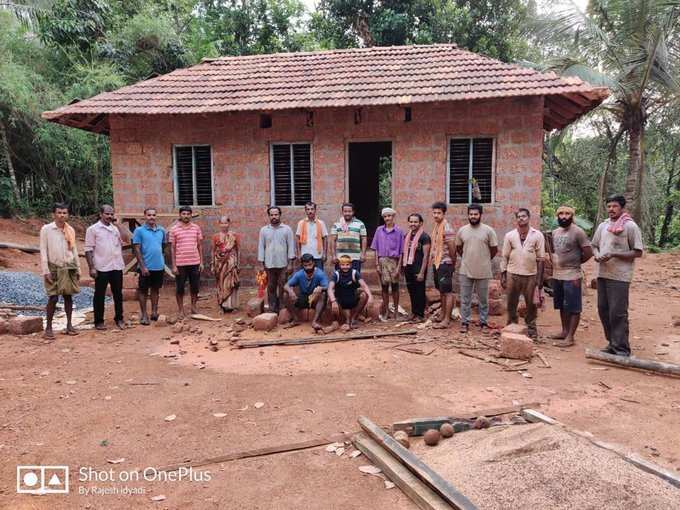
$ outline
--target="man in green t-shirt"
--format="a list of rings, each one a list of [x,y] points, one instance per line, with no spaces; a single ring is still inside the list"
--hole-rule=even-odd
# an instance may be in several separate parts
[[[330,248],[331,258],[337,270],[340,257],[344,255],[349,256],[352,262],[352,268],[360,273],[362,262],[366,260],[367,238],[367,231],[363,222],[355,217],[354,205],[350,203],[344,203],[342,206],[342,215],[338,222],[334,223],[331,230],[331,244]]]

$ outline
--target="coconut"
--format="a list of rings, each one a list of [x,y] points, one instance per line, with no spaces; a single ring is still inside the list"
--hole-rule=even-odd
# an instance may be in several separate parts
[[[491,424],[491,423],[490,419],[484,416],[479,416],[475,421],[473,424],[473,428],[476,429],[482,429],[489,428]]]
[[[439,430],[442,437],[447,438],[448,438],[452,437],[454,433],[454,429],[451,423],[446,423],[442,424]]]
[[[433,446],[437,445],[440,439],[440,432],[434,429],[430,429],[425,432],[424,437],[423,435],[425,444],[429,446]]]

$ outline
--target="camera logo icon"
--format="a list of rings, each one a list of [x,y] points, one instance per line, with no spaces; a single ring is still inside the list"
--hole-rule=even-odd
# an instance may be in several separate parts
[[[17,466],[17,493],[32,494],[67,494],[69,491],[69,466],[35,466],[25,465],[23,466]]]

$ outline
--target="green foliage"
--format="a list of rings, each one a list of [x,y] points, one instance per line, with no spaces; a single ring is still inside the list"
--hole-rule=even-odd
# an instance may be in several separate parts
[[[379,209],[386,207],[392,207],[392,158],[389,156],[380,158],[379,164],[378,177],[379,198],[378,203]]]

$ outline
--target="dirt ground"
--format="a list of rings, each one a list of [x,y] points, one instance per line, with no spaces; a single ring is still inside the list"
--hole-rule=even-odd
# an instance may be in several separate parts
[[[135,326],[124,332],[83,331],[78,337],[59,336],[54,343],[45,343],[40,336],[18,337],[0,336],[0,503],[0,508],[61,508],[392,509],[416,508],[397,488],[385,489],[382,479],[361,473],[357,467],[369,463],[362,455],[354,459],[329,453],[323,448],[197,467],[190,480],[105,481],[104,473],[120,478],[135,470],[212,457],[233,452],[315,439],[359,429],[355,419],[362,414],[383,425],[411,417],[437,416],[533,401],[542,401],[541,411],[576,429],[590,431],[602,440],[621,444],[663,466],[680,470],[680,380],[590,363],[583,356],[584,347],[603,347],[602,334],[597,316],[595,291],[587,290],[577,347],[563,350],[545,343],[541,348],[552,368],[544,368],[538,359],[529,364],[531,379],[489,363],[462,356],[453,345],[474,343],[474,334],[465,340],[453,328],[446,337],[425,328],[416,337],[437,350],[426,356],[395,350],[397,338],[314,345],[232,350],[223,331],[243,314],[226,315],[221,322],[191,321],[202,333],[174,335],[170,326]],[[680,329],[674,330],[671,319],[680,300],[680,254],[646,255],[638,264],[631,295],[631,341],[635,355],[680,363]],[[16,493],[16,465],[69,465],[71,494],[36,496]],[[37,225],[0,221],[3,240],[37,245]],[[37,256],[0,251],[11,270],[37,270]],[[308,326],[264,334],[246,330],[242,338],[273,338],[312,334]],[[555,330],[559,319],[550,304],[539,316],[540,334]],[[209,288],[200,311],[215,317],[219,316]],[[161,313],[175,311],[170,287],[164,290]],[[126,316],[139,310],[134,302],[125,302]],[[363,325],[362,329],[396,329],[394,325]],[[218,340],[218,352],[208,350],[209,339]]]

